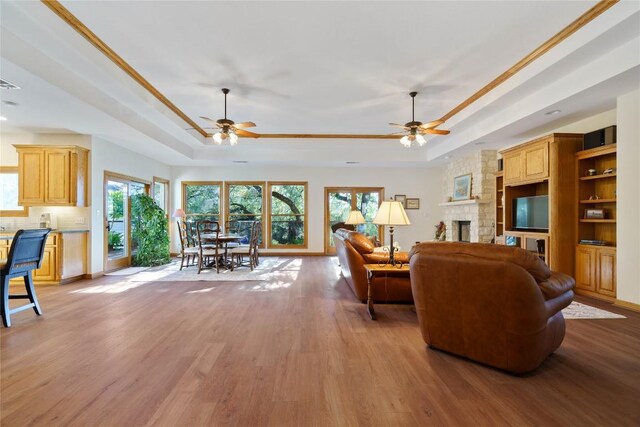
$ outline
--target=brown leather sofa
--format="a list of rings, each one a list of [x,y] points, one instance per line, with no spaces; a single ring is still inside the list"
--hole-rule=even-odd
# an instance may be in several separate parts
[[[417,244],[410,253],[411,282],[420,327],[424,341],[431,347],[466,357],[473,360],[518,374],[526,373],[535,369],[560,346],[565,334],[565,322],[561,311],[573,301],[575,280],[564,273],[553,272],[534,254],[519,248],[491,244],[441,242]]]
[[[344,229],[337,229],[333,236],[343,276],[357,298],[363,302],[367,301],[368,284],[364,264],[375,263],[388,259],[388,253],[374,252],[374,245],[370,239],[361,233]],[[410,278],[392,277],[375,277],[373,284],[373,296],[374,302],[413,302]],[[408,263],[408,252],[398,252],[394,255],[396,260]]]

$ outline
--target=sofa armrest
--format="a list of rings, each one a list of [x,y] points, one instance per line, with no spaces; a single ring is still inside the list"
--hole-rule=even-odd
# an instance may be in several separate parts
[[[555,298],[565,293],[574,289],[575,285],[575,280],[570,276],[560,272],[552,272],[551,276],[547,280],[537,283],[547,301]]]
[[[369,254],[362,254],[362,255],[366,264],[373,264],[386,261],[390,258],[388,252],[374,252]],[[396,252],[394,255],[395,260],[404,263],[408,264],[409,260],[409,254],[406,252]]]

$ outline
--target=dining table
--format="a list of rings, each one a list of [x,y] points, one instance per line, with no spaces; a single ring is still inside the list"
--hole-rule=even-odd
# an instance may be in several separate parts
[[[245,236],[233,233],[204,233],[200,235],[201,239],[206,242],[212,242],[216,241],[224,244],[224,266],[231,268],[229,257],[228,259],[228,243],[239,242],[243,240]]]

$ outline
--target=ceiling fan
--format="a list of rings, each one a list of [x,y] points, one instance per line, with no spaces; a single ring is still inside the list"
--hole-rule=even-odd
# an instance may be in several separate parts
[[[206,128],[209,129],[219,129],[213,136],[213,141],[218,145],[222,144],[222,142],[228,139],[231,146],[232,145],[236,145],[238,141],[238,136],[258,138],[260,135],[256,133],[245,130],[247,128],[254,127],[257,125],[250,121],[237,123],[227,118],[227,94],[231,91],[227,88],[221,88],[224,95],[224,119],[214,120],[204,116],[199,117],[213,123],[218,127],[216,128]]]
[[[410,92],[409,94],[412,99],[412,121],[409,122],[403,125],[394,123],[388,123],[392,126],[403,128],[405,131],[394,134],[404,134],[404,135],[400,140],[401,144],[406,147],[410,147],[414,140],[421,146],[425,145],[426,141],[423,135],[427,134],[446,135],[451,131],[447,130],[434,129],[438,126],[445,122],[442,120],[437,120],[422,124],[424,123],[415,120],[415,98],[418,93],[416,92]],[[404,133],[408,131],[408,135]]]

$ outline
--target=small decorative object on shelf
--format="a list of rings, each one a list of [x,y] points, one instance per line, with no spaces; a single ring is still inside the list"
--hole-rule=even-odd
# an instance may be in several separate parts
[[[605,211],[602,209],[586,209],[585,212],[585,219],[604,219],[605,217]]]
[[[600,199],[598,195],[591,195],[593,196],[589,196],[589,200],[598,200]]]
[[[597,171],[595,170],[597,169],[588,169],[588,176],[595,176]]]
[[[616,172],[616,169],[614,168],[608,168],[603,171],[603,175],[605,175],[612,174]]]
[[[446,239],[446,227],[445,222],[441,221],[436,225],[435,226],[436,230],[435,232],[435,236],[434,236],[436,241],[445,241]]]

